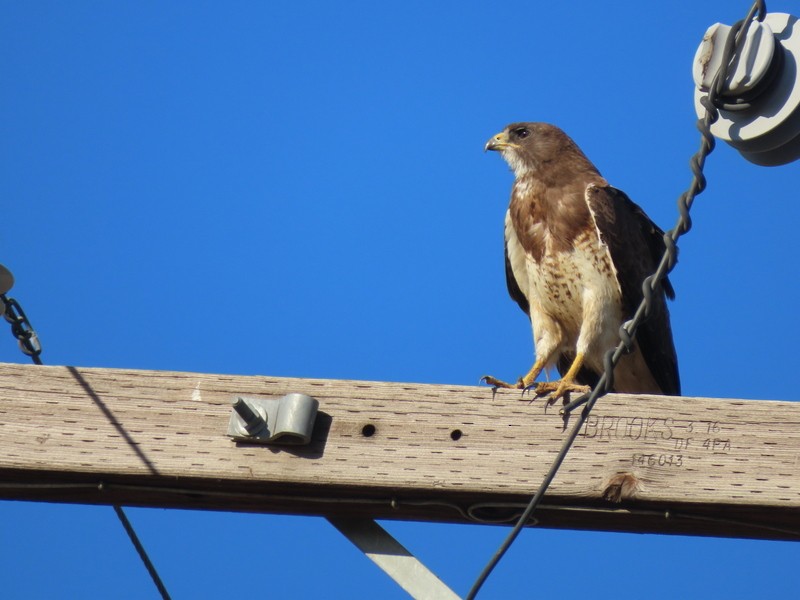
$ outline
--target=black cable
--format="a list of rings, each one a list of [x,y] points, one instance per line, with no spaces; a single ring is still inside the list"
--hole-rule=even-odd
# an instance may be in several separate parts
[[[701,147],[691,160],[693,179],[688,191],[681,195],[678,204],[680,216],[675,227],[664,235],[665,251],[656,272],[643,281],[644,297],[633,318],[624,324],[619,331],[621,340],[617,347],[608,351],[604,357],[605,371],[593,390],[565,406],[563,412],[567,415],[578,406],[585,404],[578,421],[563,445],[541,485],[506,538],[479,575],[465,600],[474,600],[483,584],[526,525],[555,477],[573,443],[597,400],[611,389],[613,384],[613,370],[620,357],[632,347],[638,325],[646,318],[653,293],[659,288],[660,282],[672,269],[678,260],[675,243],[680,236],[689,231],[691,224],[689,213],[694,197],[705,189],[706,183],[702,171],[706,157],[713,151],[715,143],[709,127],[718,117],[718,111],[714,104],[716,99],[722,92],[730,65],[743,41],[750,23],[757,13],[760,22],[766,14],[766,6],[764,0],[756,0],[744,20],[736,24],[736,34],[725,47],[719,69],[703,102],[706,109],[705,117],[698,120],[697,125],[701,133]]]
[[[583,409],[578,421],[553,462],[543,482],[529,503],[504,541],[492,557],[478,577],[465,600],[473,600],[485,581],[521,532],[523,527],[527,524],[547,489],[557,473],[567,454],[591,410],[592,402]]]
[[[151,578],[158,589],[163,600],[172,600],[159,575],[139,539],[134,529],[121,506],[114,505],[113,508],[141,559],[145,566]]]

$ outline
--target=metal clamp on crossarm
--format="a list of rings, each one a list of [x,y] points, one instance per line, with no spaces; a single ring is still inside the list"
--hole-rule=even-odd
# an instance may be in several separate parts
[[[310,442],[319,404],[317,400],[304,394],[291,393],[279,399],[267,399],[236,397],[229,421],[227,435],[237,441],[244,441],[265,444],[306,445]]]

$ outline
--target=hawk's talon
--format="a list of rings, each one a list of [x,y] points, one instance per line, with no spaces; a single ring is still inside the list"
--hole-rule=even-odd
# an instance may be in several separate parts
[[[589,398],[589,394],[587,391],[575,400],[571,402],[566,402],[565,400],[564,406],[560,409],[559,414],[565,418],[571,414],[574,410],[586,404]]]
[[[496,390],[497,388],[514,389],[518,387],[518,385],[511,384],[498,379],[489,375],[485,375],[480,378],[479,383],[484,383],[492,387]]]

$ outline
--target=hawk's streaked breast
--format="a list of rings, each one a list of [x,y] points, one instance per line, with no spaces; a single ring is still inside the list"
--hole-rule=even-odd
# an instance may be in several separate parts
[[[602,366],[602,349],[614,343],[617,330],[622,323],[621,292],[608,248],[600,241],[595,225],[583,228],[574,238],[569,249],[560,248],[557,240],[545,229],[541,238],[543,245],[542,252],[526,252],[517,235],[517,226],[508,210],[505,225],[507,250],[513,274],[530,305],[536,338],[544,334],[536,329],[556,322],[565,348],[574,347],[587,314],[596,315],[597,334],[593,336],[597,343],[589,351],[587,364],[598,368]]]

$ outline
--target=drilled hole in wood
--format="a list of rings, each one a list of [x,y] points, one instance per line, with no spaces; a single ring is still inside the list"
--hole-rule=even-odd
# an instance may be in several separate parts
[[[371,424],[367,424],[363,426],[362,431],[362,435],[365,437],[371,437],[375,434],[376,430],[375,426]]]
[[[462,436],[462,431],[458,429],[454,429],[456,430],[451,431],[450,436],[453,441],[458,441]]]

